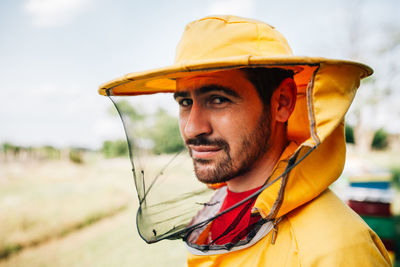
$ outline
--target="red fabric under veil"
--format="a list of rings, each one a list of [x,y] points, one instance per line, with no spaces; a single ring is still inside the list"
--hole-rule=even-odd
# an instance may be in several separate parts
[[[251,209],[253,206],[256,198],[253,198],[236,208],[222,215],[213,221],[211,228],[211,242],[215,244],[220,245],[236,242],[244,238],[247,234],[250,226],[255,223],[260,219],[260,216],[258,215],[251,214]],[[250,190],[238,193],[233,192],[227,189],[227,194],[221,207],[220,212],[226,210],[247,197],[254,193],[262,187],[258,187]]]

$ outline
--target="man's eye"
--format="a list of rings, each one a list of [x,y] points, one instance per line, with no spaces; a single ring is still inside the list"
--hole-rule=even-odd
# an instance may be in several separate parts
[[[190,106],[192,104],[192,100],[190,99],[183,99],[179,101],[179,105],[185,107]]]
[[[221,104],[226,102],[230,102],[229,99],[228,99],[224,97],[221,97],[218,96],[214,97],[211,99],[211,103],[214,104]]]

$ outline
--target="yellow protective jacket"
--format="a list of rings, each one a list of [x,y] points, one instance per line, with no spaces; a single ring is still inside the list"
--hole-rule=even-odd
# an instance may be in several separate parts
[[[237,251],[214,255],[204,255],[200,256],[191,254],[188,257],[188,266],[197,266],[201,267],[222,266],[232,267],[237,266],[323,266],[390,266],[390,260],[382,243],[373,231],[352,211],[328,189],[315,199],[289,213],[278,225],[275,242],[272,244],[273,231],[251,247]]]
[[[200,267],[223,266],[231,267],[238,266],[321,266],[325,267],[334,266],[391,266],[387,251],[381,241],[362,219],[338,198],[328,187],[332,183],[339,177],[343,169],[345,159],[344,116],[352,100],[359,85],[360,70],[357,66],[325,63],[321,63],[304,70],[309,76],[302,81],[297,78],[298,94],[296,107],[288,125],[288,134],[291,142],[282,155],[271,178],[278,177],[288,165],[288,161],[295,156],[299,163],[288,175],[280,179],[261,193],[256,200],[252,212],[258,212],[263,218],[273,218],[274,222],[264,237],[249,247],[233,251],[206,252],[194,249],[189,246],[188,265]]]

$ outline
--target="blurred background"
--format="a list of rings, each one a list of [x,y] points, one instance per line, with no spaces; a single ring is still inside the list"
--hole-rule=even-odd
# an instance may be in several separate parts
[[[127,73],[170,65],[174,58],[175,47],[187,23],[207,15],[230,14],[255,18],[273,25],[286,36],[295,54],[299,55],[358,60],[371,66],[375,72],[373,76],[363,81],[347,116],[346,137],[348,144],[347,162],[342,176],[332,187],[381,237],[394,258],[396,254],[399,229],[397,220],[400,209],[398,189],[400,185],[400,87],[400,2],[395,0],[280,1],[248,0],[171,0],[167,1],[89,0],[6,0],[0,2],[0,78],[2,98],[0,106],[0,266],[185,266],[186,251],[182,241],[163,241],[149,246],[137,235],[135,217],[138,204],[122,125],[109,99],[97,94],[98,85]],[[152,109],[125,106],[133,117],[152,116],[154,128],[145,133],[151,139],[149,150],[154,156],[176,152],[182,145],[177,137],[174,142],[165,144],[165,136],[177,136],[177,128],[162,127],[164,123],[175,119],[162,98],[157,98]]]

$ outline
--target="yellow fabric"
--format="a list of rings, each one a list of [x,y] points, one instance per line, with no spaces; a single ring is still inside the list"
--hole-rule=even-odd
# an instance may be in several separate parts
[[[292,51],[284,37],[271,26],[256,20],[230,16],[230,17],[215,16],[209,17],[192,22],[187,25],[181,41],[178,46],[175,62],[183,62],[187,64],[192,61],[221,58],[225,58],[233,56],[246,56],[250,55],[257,56],[266,56],[273,57],[277,55],[291,55]]]
[[[297,149],[301,149],[300,157],[311,148],[307,146],[319,145],[302,163],[290,172],[288,183],[285,188],[284,199],[279,210],[277,217],[282,216],[298,206],[303,204],[317,196],[339,177],[343,169],[345,158],[345,144],[343,119],[353,99],[360,80],[359,70],[353,66],[345,65],[346,66],[321,64],[320,68],[316,72],[313,81],[313,86],[309,86],[305,93],[309,95],[309,103],[305,100],[297,103],[294,112],[295,117],[290,119],[288,125],[288,135],[293,141],[294,132],[304,139],[309,138]],[[256,201],[255,206],[258,210],[262,210],[264,214],[269,214],[277,198],[282,183],[278,182],[265,190]],[[309,119],[298,120],[303,116],[308,115]],[[281,172],[277,172],[273,175],[278,176]],[[313,125],[309,125],[313,121]]]
[[[188,255],[188,266],[205,267],[225,267],[262,266],[274,267],[295,266],[311,266],[336,267],[340,266],[357,267],[372,267],[391,266],[389,257],[381,241],[357,215],[340,200],[330,190],[326,191],[314,200],[288,214],[279,224],[275,243],[271,245],[271,233],[258,242],[250,248],[218,255],[202,256]]]

